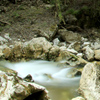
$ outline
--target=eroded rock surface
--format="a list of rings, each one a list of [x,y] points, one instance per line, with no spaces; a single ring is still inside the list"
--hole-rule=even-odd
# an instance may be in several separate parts
[[[47,95],[48,92],[47,91],[44,87],[38,85],[32,82],[27,82],[18,77],[16,72],[9,69],[8,68],[0,67],[0,100],[23,100],[23,99],[27,100],[31,100],[33,98],[35,100],[35,99],[38,100],[49,100],[49,97]]]
[[[100,63],[96,62],[92,63],[89,63],[84,67],[81,78],[80,82],[80,86],[79,91],[83,97],[87,100],[99,100],[100,98]]]

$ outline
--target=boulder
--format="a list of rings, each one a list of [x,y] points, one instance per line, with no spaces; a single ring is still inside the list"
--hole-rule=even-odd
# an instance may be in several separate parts
[[[100,49],[94,51],[95,55],[94,58],[98,60],[100,60]]]
[[[32,82],[27,82],[23,80],[19,77],[18,77],[16,72],[12,71],[9,69],[5,67],[4,69],[4,67],[0,67],[0,100],[21,100],[25,99],[26,100],[30,100],[30,98],[36,100],[49,100],[49,97],[47,95],[48,92],[47,91],[44,87],[38,85]]]
[[[84,68],[82,72],[82,74],[80,82],[79,93],[87,100],[99,100],[100,98],[100,62],[95,62],[93,63],[87,63]]]
[[[63,30],[59,30],[59,32],[58,32],[62,39],[69,43],[76,42],[77,41],[81,41],[81,35],[77,33],[71,32],[73,31]]]
[[[60,41],[58,38],[55,38],[53,41],[53,45],[59,45]]]
[[[52,24],[48,23],[51,25],[47,26],[50,28],[44,28],[42,27],[41,31],[40,29],[36,29],[32,31],[36,34],[37,37],[44,37],[48,40],[52,40],[56,34],[58,30],[58,25],[56,24]],[[46,23],[47,23],[47,22],[46,21]],[[45,25],[44,24],[44,26],[45,26]]]
[[[93,50],[88,46],[85,47],[81,50],[83,50],[85,54],[85,56],[88,60],[89,61],[93,60],[94,58],[94,50]]]
[[[44,37],[41,37],[37,38],[33,38],[33,39],[29,41],[24,43],[23,46],[23,57],[30,58],[39,59],[37,58],[46,59],[47,55],[47,54],[52,46],[50,42],[48,42]]]

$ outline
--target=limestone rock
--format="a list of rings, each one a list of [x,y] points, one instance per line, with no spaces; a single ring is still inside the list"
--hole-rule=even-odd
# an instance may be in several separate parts
[[[89,42],[84,42],[82,46],[84,47],[89,46],[92,44]]]
[[[86,100],[82,97],[75,97],[77,98],[73,98],[72,100]]]
[[[71,52],[71,53],[75,54],[79,53],[77,51],[73,49],[68,49],[67,47],[67,51]]]
[[[13,55],[14,53],[15,58],[21,57],[22,56],[22,52],[23,46],[22,42],[15,42],[13,50]]]
[[[15,73],[15,75],[11,73],[10,74],[7,72],[1,71],[0,69],[0,100],[21,100],[25,99],[25,98],[30,98],[30,96],[35,100],[35,99],[38,100],[49,100],[48,95],[47,97],[47,92],[45,88],[36,84],[31,82],[27,82],[18,77]],[[38,96],[33,96],[36,95]],[[27,99],[28,100],[30,99]]]
[[[100,60],[100,49],[94,51],[95,55],[95,57],[94,55],[95,59]]]
[[[53,41],[53,45],[59,45],[60,42],[58,38],[55,38]]]
[[[82,57],[84,55],[82,53],[78,53],[77,55],[78,57]]]
[[[48,56],[49,61],[50,60],[54,60],[59,56],[60,48],[57,46],[53,46],[50,50]]]
[[[71,31],[63,30],[59,30],[59,34],[63,40],[64,40],[69,43],[76,42],[76,41],[80,41],[81,39],[81,35],[77,33],[75,33]]]
[[[99,100],[100,98],[100,63],[96,62],[92,63],[87,63],[84,68],[82,74],[80,82],[79,93],[81,93],[82,96],[87,100]]]
[[[38,38],[34,38],[28,42],[25,42],[23,45],[23,56],[29,58],[27,57],[33,58],[37,59],[35,58],[40,58],[43,59],[41,58],[45,59],[47,58],[45,58],[47,54],[48,53],[50,48],[52,47],[51,43],[47,41],[44,37],[40,37]]]
[[[75,42],[71,43],[68,47],[70,49],[76,49],[74,50],[79,51],[81,47],[81,43],[79,42]]]
[[[82,50],[84,51],[85,55],[88,60],[89,61],[90,61],[94,59],[94,51],[88,46],[84,47]]]

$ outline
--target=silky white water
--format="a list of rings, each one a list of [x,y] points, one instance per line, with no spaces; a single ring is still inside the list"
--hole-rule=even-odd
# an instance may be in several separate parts
[[[18,75],[23,78],[29,74],[31,74],[34,81],[35,82],[46,87],[49,91],[49,94],[52,100],[71,100],[71,98],[75,97],[77,95],[76,91],[79,85],[79,83],[80,77],[72,77],[71,72],[74,69],[71,67],[66,66],[68,65],[64,65],[59,62],[54,62],[38,60],[34,60],[34,61],[25,62],[13,63],[6,63],[5,66],[18,72]]]

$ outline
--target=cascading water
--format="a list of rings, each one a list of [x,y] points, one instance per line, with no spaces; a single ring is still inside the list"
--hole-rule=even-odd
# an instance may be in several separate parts
[[[63,65],[63,67],[60,62],[54,62],[38,60],[34,60],[34,61],[25,62],[13,63],[6,63],[5,66],[18,72],[18,75],[23,78],[29,74],[31,74],[33,78],[34,82],[35,82],[46,87],[49,91],[49,94],[52,100],[71,100],[71,98],[75,97],[77,95],[76,91],[79,85],[79,81],[80,79],[79,75],[78,77],[72,77],[72,74],[71,73],[74,68]]]

